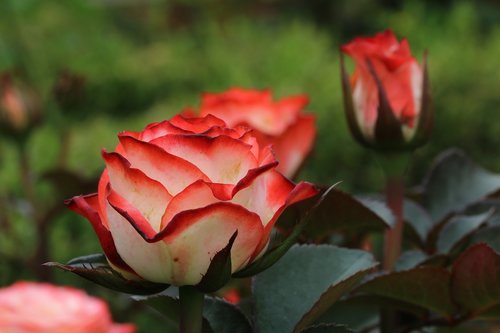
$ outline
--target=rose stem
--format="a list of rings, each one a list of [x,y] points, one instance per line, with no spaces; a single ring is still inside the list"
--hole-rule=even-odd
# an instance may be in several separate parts
[[[180,319],[180,333],[202,333],[202,314],[204,298],[204,294],[192,286],[184,286],[179,288],[180,308],[181,308]]]
[[[384,242],[384,253],[383,268],[388,271],[393,270],[396,262],[401,253],[403,230],[403,209],[404,187],[404,179],[401,177],[394,177],[390,176],[387,178],[385,192],[387,205],[391,210],[394,216],[394,226],[391,228],[386,230]]]

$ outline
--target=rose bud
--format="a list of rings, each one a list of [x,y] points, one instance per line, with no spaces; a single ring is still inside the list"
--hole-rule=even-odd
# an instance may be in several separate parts
[[[38,96],[28,87],[15,80],[11,73],[5,73],[0,75],[0,131],[15,136],[25,134],[34,125],[40,121],[41,117],[40,102]]]
[[[246,90],[238,88],[233,88],[222,93],[206,93],[202,95],[200,111],[201,116],[211,114],[225,121],[229,127],[244,125],[254,129],[254,135],[262,147],[272,143],[276,158],[279,162],[277,170],[290,178],[296,175],[304,161],[312,149],[316,135],[315,118],[312,114],[306,114],[302,111],[309,101],[306,95],[290,96],[273,102],[271,90]]]
[[[315,195],[318,191],[310,184],[304,181],[296,185],[275,170],[277,163],[270,146],[260,146],[250,129],[243,127],[228,128],[222,120],[210,115],[203,118],[185,118],[179,115],[168,121],[150,124],[141,132],[124,132],[119,135],[119,144],[115,152],[102,152],[107,167],[101,176],[97,194],[75,197],[68,202],[69,207],[89,220],[97,234],[110,265],[127,278],[176,285],[198,285],[211,267],[211,260],[230,244],[231,272],[237,272],[255,260],[264,252],[269,241],[273,226],[284,209],[291,204]]]
[[[0,290],[0,332],[33,333],[131,333],[135,333],[135,326],[131,324],[117,324],[113,323],[107,304],[99,299],[88,295],[84,292],[75,288],[55,286],[47,283],[19,282]]]
[[[382,150],[398,150],[413,149],[425,143],[429,138],[433,122],[433,114],[430,108],[430,96],[426,64],[426,54],[421,67],[411,53],[407,40],[398,41],[392,31],[388,30],[371,37],[359,37],[341,47],[341,51],[353,58],[356,66],[353,74],[349,80],[341,55],[341,64],[345,111],[350,129],[354,137],[362,144],[369,147]]]

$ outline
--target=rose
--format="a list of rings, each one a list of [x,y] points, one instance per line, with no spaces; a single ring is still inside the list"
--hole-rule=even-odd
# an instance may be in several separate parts
[[[187,118],[177,116],[168,121],[150,124],[141,132],[124,132],[119,135],[120,143],[115,152],[102,152],[107,167],[101,176],[97,194],[76,197],[68,202],[70,208],[84,216],[92,223],[110,264],[129,279],[141,279],[180,286],[198,284],[208,269],[213,256],[224,248],[237,230],[237,235],[231,250],[231,272],[238,271],[256,259],[264,251],[269,240],[272,227],[281,213],[288,205],[314,195],[317,191],[311,184],[304,182],[295,185],[275,170],[277,163],[269,146],[261,148],[249,129],[242,127],[228,128],[223,121],[213,116],[201,118]]]
[[[202,95],[200,114],[204,116],[210,114],[222,119],[231,127],[245,125],[254,129],[254,135],[261,146],[272,144],[276,157],[279,162],[277,169],[286,176],[291,178],[296,174],[313,147],[314,140],[316,135],[315,120],[314,116],[310,114],[305,114],[301,112],[308,103],[308,97],[304,95],[290,96],[273,102],[271,90],[246,90],[239,88],[233,88],[222,93],[206,93]]]
[[[23,282],[19,282],[0,290],[0,332],[35,333],[135,333],[135,327],[131,324],[114,324],[107,306],[105,302],[97,298],[89,296],[81,290],[67,287],[61,287],[45,283]]]
[[[346,77],[345,70],[342,63],[344,96],[347,114],[351,131],[358,140],[367,145],[388,148],[407,146],[413,140],[413,144],[419,144],[429,136],[432,120],[432,114],[429,110],[430,97],[429,96],[425,64],[421,67],[412,55],[406,38],[399,43],[392,31],[388,30],[373,37],[358,37],[351,42],[341,47],[342,52],[352,57],[356,65],[350,84]]]

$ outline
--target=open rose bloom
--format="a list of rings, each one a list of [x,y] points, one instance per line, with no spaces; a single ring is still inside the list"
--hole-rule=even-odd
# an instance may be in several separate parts
[[[135,333],[135,326],[131,324],[117,324],[113,323],[107,304],[103,301],[97,298],[89,296],[83,291],[74,288],[54,286],[46,283],[18,282],[8,287],[0,289],[0,332],[5,333]]]
[[[303,182],[296,185],[275,170],[278,163],[270,146],[261,146],[247,127],[228,128],[222,120],[210,115],[203,118],[187,118],[177,116],[168,121],[151,124],[141,132],[124,132],[119,135],[119,144],[114,152],[102,152],[107,167],[101,177],[97,193],[73,198],[68,203],[70,208],[87,218],[93,225],[109,263],[127,279],[142,279],[154,282],[172,284],[177,286],[198,284],[208,269],[213,257],[226,246],[233,235],[237,233],[231,252],[232,273],[240,270],[260,256],[266,249],[273,226],[284,209],[291,204],[314,195],[318,192],[311,184]]]
[[[271,90],[247,90],[239,88],[233,88],[221,93],[206,93],[202,95],[200,111],[201,116],[213,115],[225,121],[229,127],[244,125],[254,129],[253,134],[257,139],[260,146],[266,146],[272,144],[276,157],[279,162],[277,170],[290,178],[295,175],[312,149],[316,134],[315,119],[313,115],[302,112],[309,101],[306,95],[290,96],[277,101],[273,100]]]
[[[350,128],[356,138],[362,143],[369,146],[378,146],[384,148],[399,148],[410,145],[419,145],[428,138],[432,125],[432,114],[429,110],[430,101],[425,62],[422,67],[412,55],[407,40],[398,41],[392,31],[388,30],[371,37],[358,37],[351,42],[341,47],[342,52],[352,57],[355,63],[355,71],[348,81],[345,69],[342,63],[344,97],[347,116]]]

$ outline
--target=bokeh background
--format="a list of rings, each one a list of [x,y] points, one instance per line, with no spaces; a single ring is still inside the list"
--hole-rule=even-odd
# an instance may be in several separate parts
[[[429,53],[429,70],[436,117],[435,131],[430,144],[416,152],[409,176],[409,185],[418,185],[438,152],[453,146],[462,147],[476,162],[500,173],[500,2],[493,0],[457,1],[337,0],[235,0],[231,1],[185,0],[1,0],[0,5],[0,75],[12,76],[17,87],[33,100],[31,107],[41,114],[35,125],[21,135],[11,133],[4,125],[0,125],[0,287],[21,279],[49,280],[82,287],[111,301],[116,319],[138,322],[141,332],[155,332],[159,318],[123,297],[88,283],[67,273],[56,272],[40,266],[43,261],[65,262],[76,256],[100,252],[98,242],[88,223],[65,209],[62,203],[65,198],[92,191],[103,167],[100,148],[113,149],[117,142],[116,135],[121,130],[140,130],[148,123],[168,118],[188,106],[198,107],[200,92],[219,92],[234,86],[273,90],[276,97],[305,93],[311,100],[308,110],[317,116],[318,135],[315,149],[298,178],[322,184],[342,181],[341,189],[356,193],[377,191],[382,188],[383,176],[372,153],[358,146],[350,136],[343,115],[339,71],[339,46],[358,35],[371,35],[390,27],[397,35],[408,39],[414,54],[419,60],[426,49]]]

